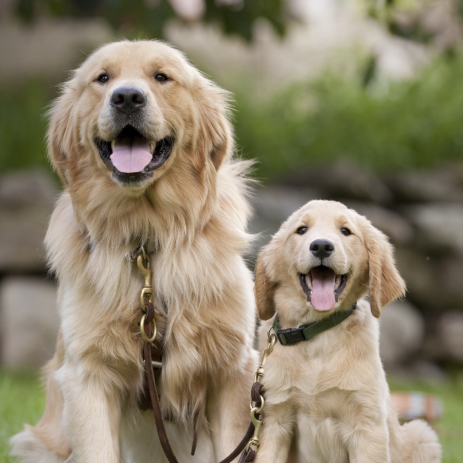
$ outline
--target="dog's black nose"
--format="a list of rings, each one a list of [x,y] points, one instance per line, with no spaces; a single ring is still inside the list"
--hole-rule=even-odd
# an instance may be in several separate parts
[[[116,89],[111,96],[111,105],[128,115],[134,112],[142,107],[146,105],[147,101],[145,94],[139,89],[135,87],[121,87]]]
[[[310,250],[315,257],[322,259],[329,257],[334,250],[334,245],[331,241],[323,239],[318,239],[313,241],[310,245]]]

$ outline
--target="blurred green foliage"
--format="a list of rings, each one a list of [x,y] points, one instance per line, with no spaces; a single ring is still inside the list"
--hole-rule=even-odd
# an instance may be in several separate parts
[[[316,81],[298,83],[275,94],[269,98],[251,97],[258,92],[242,87],[235,88],[237,113],[235,123],[238,143],[245,155],[259,160],[258,175],[271,179],[282,174],[309,167],[314,164],[324,164],[342,158],[372,171],[388,171],[416,168],[429,168],[442,163],[463,160],[463,58],[441,58],[413,80],[395,82],[375,81],[366,86],[363,78],[329,74]]]
[[[19,86],[9,87],[3,84],[0,88],[0,126],[0,172],[10,170],[47,165],[45,146],[46,121],[43,115],[53,93],[45,83],[39,80],[31,80]]]
[[[96,17],[105,18],[114,29],[128,38],[144,37],[163,37],[163,30],[168,20],[175,18],[183,21],[176,13],[169,1],[165,0],[19,0],[16,9],[17,16],[27,23],[31,23],[41,15],[46,14],[58,17],[68,17],[81,18]],[[253,39],[253,24],[259,18],[265,18],[273,27],[276,32],[281,36],[286,32],[287,18],[284,11],[283,0],[246,0],[226,3],[213,0],[205,0],[205,13],[202,19],[205,23],[217,24],[224,33],[238,35],[248,41]]]
[[[363,77],[346,77],[330,74],[312,82],[301,82],[266,96],[257,96],[257,89],[249,84],[253,79],[239,79],[233,89],[236,97],[234,122],[240,151],[244,156],[258,160],[257,177],[271,179],[316,164],[330,163],[341,158],[376,172],[418,168],[430,168],[442,163],[463,160],[463,58],[441,58],[416,78],[409,81],[387,82],[376,79],[365,86]],[[54,93],[54,88],[34,80],[10,90],[3,86],[0,90],[0,171],[47,164],[44,140],[46,122],[42,116]]]

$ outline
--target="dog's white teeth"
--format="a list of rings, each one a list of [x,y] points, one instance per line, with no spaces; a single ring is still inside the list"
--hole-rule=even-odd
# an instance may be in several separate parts
[[[156,143],[154,142],[150,142],[149,144],[150,152],[153,153],[155,149],[156,145]]]
[[[306,274],[305,276],[305,280],[306,284],[310,290],[312,290],[312,286],[311,279],[309,275],[310,274]]]
[[[338,287],[340,286],[342,281],[342,277],[340,276],[336,276],[335,284],[336,288],[340,288]]]
[[[116,142],[114,139],[111,143],[111,148],[114,149],[114,147],[116,143]]]

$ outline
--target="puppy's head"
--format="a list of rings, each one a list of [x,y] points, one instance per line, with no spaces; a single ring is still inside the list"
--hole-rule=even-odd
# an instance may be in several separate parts
[[[311,311],[321,314],[348,308],[368,291],[372,314],[379,318],[382,306],[405,294],[405,285],[395,266],[392,247],[384,234],[372,226],[368,220],[340,203],[331,201],[311,201],[292,215],[282,226],[270,243],[261,253],[256,264],[256,274],[255,293],[259,315],[262,320],[270,319],[277,309],[292,313],[290,317],[297,321],[303,318]]]
[[[207,165],[217,170],[231,149],[232,141],[230,124],[227,119],[226,93],[204,77],[175,49],[163,43],[154,41],[124,41],[106,45],[91,55],[73,75],[72,79],[63,86],[63,91],[50,111],[50,127],[48,135],[49,156],[65,185],[75,182],[88,183],[96,179],[106,181],[106,188],[124,188],[126,192],[143,191],[162,177],[175,165],[186,173],[198,176]]]

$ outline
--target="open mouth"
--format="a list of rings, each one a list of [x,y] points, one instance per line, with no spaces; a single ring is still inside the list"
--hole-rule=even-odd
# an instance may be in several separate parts
[[[107,167],[111,169],[115,178],[123,183],[137,183],[151,176],[154,170],[162,166],[169,157],[171,153],[174,141],[173,137],[168,136],[158,141],[149,141],[139,132],[133,126],[127,125],[113,141],[106,141],[99,138],[95,138],[95,142],[98,148],[101,158]]]
[[[311,269],[310,273],[304,274],[299,274],[300,283],[303,290],[307,297],[307,299],[317,311],[327,311],[332,309],[336,304],[347,283],[348,278],[348,274],[338,275],[331,269],[325,266],[319,266]]]

